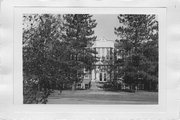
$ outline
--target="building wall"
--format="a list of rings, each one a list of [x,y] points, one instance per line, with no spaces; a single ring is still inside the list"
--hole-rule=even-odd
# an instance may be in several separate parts
[[[108,40],[106,40],[102,39],[104,40],[99,40],[95,41],[93,48],[97,51],[95,52],[97,52],[96,57],[98,57],[98,61],[95,64],[95,69],[91,71],[92,75],[92,81],[102,82],[106,82],[111,80],[113,76],[113,74],[114,73],[110,72],[110,65],[112,65],[114,61],[114,41]]]
[[[95,57],[98,57],[98,61],[96,62],[93,70],[91,71],[84,71],[85,74],[82,82],[77,85],[76,87],[80,89],[87,89],[91,87],[91,83],[94,82],[105,82],[109,81],[113,79],[113,72],[114,71],[110,72],[110,65],[113,65],[114,63],[114,41],[108,40],[106,40],[102,39],[104,40],[99,40],[95,41],[94,45],[91,47],[96,50],[97,54],[96,53]]]

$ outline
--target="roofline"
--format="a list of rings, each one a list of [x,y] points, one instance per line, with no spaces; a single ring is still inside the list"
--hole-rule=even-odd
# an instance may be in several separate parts
[[[115,42],[115,40],[110,40],[104,39],[106,40],[97,39],[94,41],[108,41]]]

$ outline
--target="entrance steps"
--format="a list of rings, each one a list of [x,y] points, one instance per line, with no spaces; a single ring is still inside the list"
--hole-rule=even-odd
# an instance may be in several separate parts
[[[100,84],[100,83],[95,81],[91,81],[91,85],[90,89],[93,90],[103,90],[103,88],[101,88],[102,84]]]

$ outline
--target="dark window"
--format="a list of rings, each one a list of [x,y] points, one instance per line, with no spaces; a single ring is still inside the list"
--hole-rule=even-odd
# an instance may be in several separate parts
[[[100,73],[100,81],[102,81],[102,73]]]
[[[106,81],[106,73],[104,73],[104,81]]]

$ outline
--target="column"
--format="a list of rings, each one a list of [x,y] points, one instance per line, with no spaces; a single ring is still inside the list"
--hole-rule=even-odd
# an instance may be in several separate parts
[[[92,76],[91,81],[95,81],[95,69],[93,69],[92,72]]]

